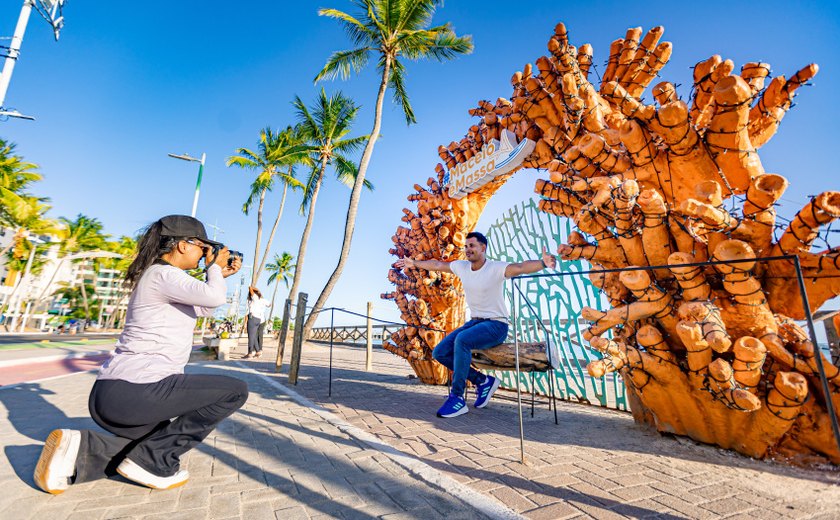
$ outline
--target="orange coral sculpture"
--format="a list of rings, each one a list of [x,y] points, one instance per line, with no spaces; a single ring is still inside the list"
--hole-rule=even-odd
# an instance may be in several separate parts
[[[664,81],[651,88],[656,105],[645,105],[640,98],[669,59],[673,45],[660,41],[664,29],[632,29],[612,44],[607,68],[597,88],[589,81],[593,53],[590,45],[571,46],[564,24],[559,24],[547,46],[550,53],[512,76],[512,98],[481,102],[469,113],[480,118],[463,140],[438,149],[448,169],[467,161],[505,129],[537,143],[523,167],[547,169],[549,178],[535,183],[542,210],[572,219],[578,229],[557,252],[565,259],[587,259],[596,269],[671,265],[675,267],[595,274],[590,278],[610,298],[613,308],[606,312],[585,308],[583,316],[594,323],[584,336],[605,357],[587,367],[594,378],[618,370],[625,379],[636,421],[759,458],[778,457],[797,463],[840,462],[840,452],[832,436],[825,398],[840,406],[840,370],[823,357],[831,392],[824,396],[817,375],[817,350],[795,320],[805,318],[793,261],[762,261],[770,256],[797,255],[803,268],[811,311],[840,293],[840,250],[810,251],[821,227],[840,217],[840,192],[824,192],[804,207],[774,243],[775,205],[789,184],[783,176],[764,171],[757,150],[774,136],[798,89],[819,71],[812,63],[789,78],[771,78],[768,63],[746,63],[737,75],[733,62],[716,55],[695,65],[692,102],[679,99],[674,85]],[[416,188],[417,213],[404,209],[407,226],[398,229],[391,252],[401,258],[455,260],[487,201],[510,174],[486,184],[461,200],[451,199],[441,186],[445,168],[438,164],[438,178]],[[382,297],[394,298],[409,326],[396,334],[386,348],[416,363],[431,363],[430,351],[444,334],[462,323],[464,310],[459,283],[451,274],[391,270],[388,277],[398,289]],[[707,260],[740,262],[709,267],[676,267]]]

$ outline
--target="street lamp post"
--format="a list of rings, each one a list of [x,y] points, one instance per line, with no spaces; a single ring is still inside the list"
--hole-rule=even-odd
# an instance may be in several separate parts
[[[200,163],[197,180],[191,215],[194,218],[196,214],[197,206],[205,161],[206,156],[203,152],[200,159],[190,156],[187,154],[181,154],[181,155],[169,153],[168,156],[178,159],[194,162],[198,162]]]
[[[65,0],[28,0],[24,0],[14,33],[9,44],[5,49],[5,58],[0,76],[0,120],[4,120],[9,117],[13,117],[30,120],[35,120],[32,116],[23,115],[18,111],[4,106],[5,98],[15,65],[20,55],[20,49],[31,11],[33,8],[50,23],[53,28],[55,39],[58,40],[60,30],[63,26],[62,8]]]

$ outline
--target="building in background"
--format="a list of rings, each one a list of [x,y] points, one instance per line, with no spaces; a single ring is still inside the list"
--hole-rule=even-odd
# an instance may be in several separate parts
[[[94,259],[69,260],[59,257],[59,237],[44,235],[35,237],[36,241],[50,245],[40,258],[43,263],[39,273],[23,277],[16,292],[15,287],[23,273],[8,268],[6,255],[0,256],[0,301],[4,307],[10,303],[16,308],[7,310],[2,319],[3,325],[16,332],[26,327],[38,330],[46,329],[50,318],[66,315],[71,311],[69,302],[55,293],[63,288],[79,286],[84,282],[95,291],[88,295],[91,314],[100,318],[93,321],[100,326],[121,321],[124,316],[128,301],[128,291],[123,288],[119,271],[100,266],[97,270]],[[9,245],[14,237],[14,231],[3,227],[0,231],[0,251]]]

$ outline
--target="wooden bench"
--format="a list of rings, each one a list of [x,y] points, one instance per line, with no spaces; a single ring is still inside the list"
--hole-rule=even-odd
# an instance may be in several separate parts
[[[551,346],[551,364],[548,359],[547,342],[519,342],[519,355],[520,371],[527,372],[547,372],[550,368],[557,369],[560,365],[560,354],[554,344],[550,342]],[[487,349],[472,351],[472,363],[476,368],[492,370],[516,370],[516,355],[514,343],[503,343]]]

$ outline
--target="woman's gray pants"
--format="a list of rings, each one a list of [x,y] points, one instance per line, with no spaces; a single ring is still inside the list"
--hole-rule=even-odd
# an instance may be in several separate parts
[[[261,328],[262,321],[249,315],[247,319],[248,350],[249,354],[253,352],[260,352],[262,349],[262,326]]]

